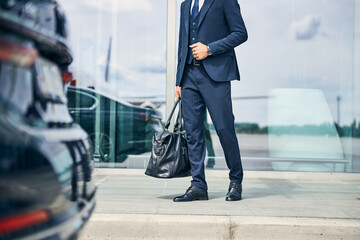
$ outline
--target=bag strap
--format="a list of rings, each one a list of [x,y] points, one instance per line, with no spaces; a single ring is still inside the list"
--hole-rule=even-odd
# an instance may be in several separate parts
[[[179,132],[180,130],[180,132],[184,131],[183,113],[182,108],[182,101],[180,101],[179,104],[179,108],[176,122],[174,128],[174,132]]]
[[[171,112],[165,125],[165,129],[168,130],[168,128],[170,125],[171,120],[177,105],[180,103],[178,102],[181,102],[181,98],[178,98],[177,101],[176,101],[174,106]],[[180,104],[180,107],[179,108],[181,113],[181,103]]]

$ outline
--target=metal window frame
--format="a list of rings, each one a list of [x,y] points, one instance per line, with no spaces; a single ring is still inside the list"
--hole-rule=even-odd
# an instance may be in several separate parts
[[[173,106],[175,97],[175,88],[176,66],[176,9],[177,1],[173,0],[168,0],[167,3],[167,39],[166,64],[166,119],[169,116]],[[171,130],[173,127],[173,123],[171,123],[170,128]]]

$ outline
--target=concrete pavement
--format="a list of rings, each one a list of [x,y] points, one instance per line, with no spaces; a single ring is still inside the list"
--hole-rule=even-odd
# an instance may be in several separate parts
[[[333,239],[360,239],[360,174],[330,173],[267,172],[246,171],[243,186],[243,200],[238,202],[226,202],[225,198],[228,184],[227,171],[221,170],[207,170],[207,177],[209,188],[209,201],[182,203],[173,203],[172,198],[177,195],[183,194],[189,185],[190,178],[174,179],[167,180],[148,177],[143,174],[144,169],[96,169],[95,176],[98,185],[97,202],[97,208],[83,232],[80,239],[178,239]]]

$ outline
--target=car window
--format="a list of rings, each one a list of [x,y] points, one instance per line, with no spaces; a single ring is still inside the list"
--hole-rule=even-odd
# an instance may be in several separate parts
[[[75,108],[77,104],[76,103],[76,91],[68,89],[67,91],[68,107],[69,108]]]
[[[33,100],[32,81],[32,74],[30,69],[28,68],[21,67],[6,63],[0,63],[0,95],[3,100],[11,104],[11,106],[15,107],[19,110],[25,115]]]
[[[13,74],[14,74],[14,67],[13,65],[2,62],[0,62],[0,98],[4,100],[6,100],[10,97],[9,96],[11,90]]]
[[[78,90],[69,89],[67,94],[68,100],[68,107],[71,108],[78,108],[92,110],[96,107],[97,103],[98,102],[96,98],[90,94],[85,92],[80,92],[82,91]]]
[[[31,105],[33,101],[32,79],[32,73],[30,69],[21,67],[17,67],[14,69],[13,84],[13,89],[9,97],[10,102],[19,109],[22,113],[26,114],[26,113],[28,109]]]
[[[36,76],[37,84],[37,92],[39,96],[46,100],[54,101],[58,101],[66,103],[66,98],[64,94],[64,91],[62,83],[61,75],[59,67],[55,64],[43,58],[39,58],[35,63]]]

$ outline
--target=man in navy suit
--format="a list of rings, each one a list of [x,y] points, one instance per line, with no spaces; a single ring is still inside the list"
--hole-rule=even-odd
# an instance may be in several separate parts
[[[241,200],[243,173],[239,147],[234,127],[234,118],[232,110],[231,91],[231,80],[240,80],[239,72],[234,48],[247,40],[247,31],[242,18],[239,5],[237,0],[185,0],[181,5],[180,32],[179,36],[178,63],[176,82],[176,98],[181,97],[183,108],[192,178],[191,185],[183,195],[174,198],[175,202],[202,200],[208,200],[207,186],[204,169],[205,149],[205,141],[202,126],[205,108],[207,108],[211,117],[223,149],[227,165],[230,170],[229,175],[230,183],[226,197],[227,202]]]

